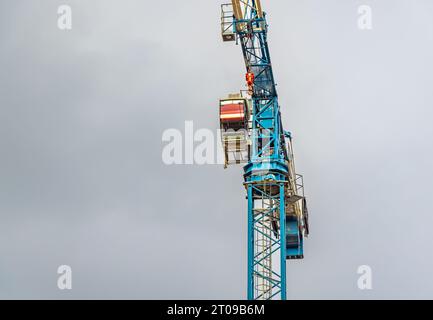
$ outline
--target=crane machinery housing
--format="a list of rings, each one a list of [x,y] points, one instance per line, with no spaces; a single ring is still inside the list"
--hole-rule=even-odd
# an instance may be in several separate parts
[[[221,27],[222,39],[226,42],[233,41],[241,45],[246,69],[246,84],[248,89],[220,100],[220,120],[222,144],[224,148],[225,167],[232,164],[244,164],[244,181],[248,202],[248,249],[247,298],[253,300],[286,299],[286,259],[303,259],[303,239],[309,235],[308,214],[302,176],[296,173],[295,168],[291,133],[283,129],[280,110],[267,39],[268,26],[265,13],[262,9],[260,0],[232,0],[232,3],[221,5]]]

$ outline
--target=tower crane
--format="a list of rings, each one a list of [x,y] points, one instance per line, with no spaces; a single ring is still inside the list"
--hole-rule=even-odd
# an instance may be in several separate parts
[[[283,129],[280,110],[267,39],[268,26],[265,12],[263,12],[260,0],[232,0],[231,3],[221,5],[221,27],[222,39],[226,42],[233,41],[241,45],[246,71],[245,81],[247,89],[220,100],[220,120],[222,144],[224,149],[225,167],[234,164],[244,164],[244,181],[248,202],[248,253],[247,296],[249,300],[264,300],[277,299],[286,300],[286,259],[303,259],[304,239],[309,234],[308,213],[302,176],[296,173],[295,168],[291,133]]]

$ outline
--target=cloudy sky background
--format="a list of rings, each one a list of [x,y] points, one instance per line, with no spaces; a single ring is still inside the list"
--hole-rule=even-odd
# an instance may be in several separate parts
[[[0,298],[56,298],[207,299],[211,298],[240,299],[246,298],[246,206],[240,166],[225,170],[220,166],[165,166],[161,159],[163,131],[171,127],[183,130],[184,120],[193,120],[195,128],[218,128],[218,99],[243,87],[244,69],[240,46],[220,41],[220,1],[58,0],[31,1],[1,0],[0,11]],[[306,259],[288,262],[288,298],[339,298],[372,299],[391,298],[433,298],[432,202],[433,118],[433,2],[429,0],[344,1],[340,0],[262,1],[269,16],[270,30],[269,41],[285,128],[293,132],[298,171],[304,174],[311,219],[311,236],[306,242]],[[373,290],[363,292],[357,288],[357,267],[366,263],[373,268]],[[57,29],[57,7],[68,3],[73,9],[73,26],[71,32]],[[73,271],[73,290],[61,292],[57,287],[57,266],[69,264]],[[369,4],[373,10],[373,31],[360,31],[357,27],[358,5]]]

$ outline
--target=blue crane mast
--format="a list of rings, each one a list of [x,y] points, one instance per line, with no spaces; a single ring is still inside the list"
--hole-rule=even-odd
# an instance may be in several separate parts
[[[221,5],[221,19],[222,37],[224,41],[234,41],[241,45],[246,69],[246,80],[248,89],[220,100],[220,113],[221,135],[225,158],[225,165],[244,163],[244,184],[246,189],[248,202],[248,268],[247,297],[251,300],[286,299],[286,259],[303,259],[303,240],[309,233],[307,208],[303,185],[303,177],[295,172],[291,134],[283,129],[277,92],[273,74],[267,39],[268,26],[266,20],[266,15],[262,10],[260,0],[232,0],[232,3]]]

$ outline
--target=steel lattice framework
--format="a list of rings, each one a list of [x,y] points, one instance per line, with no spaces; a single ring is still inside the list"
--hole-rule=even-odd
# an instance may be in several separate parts
[[[248,88],[252,103],[251,122],[249,133],[251,145],[248,162],[244,168],[244,177],[248,200],[248,299],[270,299],[275,298],[286,299],[286,258],[303,258],[302,248],[303,236],[308,234],[308,217],[304,195],[303,194],[303,178],[295,173],[290,133],[283,130],[279,105],[267,40],[268,25],[259,0],[232,0],[231,5],[223,5],[222,27],[224,41],[235,41],[241,45],[247,74],[254,74],[254,83]],[[287,216],[295,217],[297,241],[297,251],[288,253],[289,241],[286,230],[292,225]],[[233,29],[233,37],[229,33]]]

